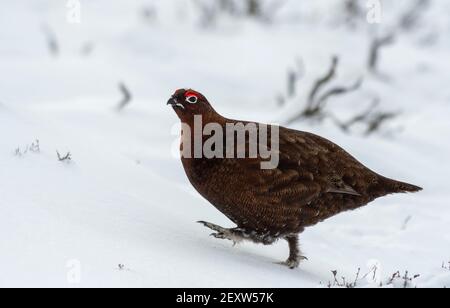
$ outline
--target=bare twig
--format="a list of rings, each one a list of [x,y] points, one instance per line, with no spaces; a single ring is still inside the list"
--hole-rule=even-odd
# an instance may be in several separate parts
[[[314,105],[316,96],[323,86],[329,82],[335,77],[338,63],[339,63],[339,60],[337,56],[333,56],[332,60],[332,64],[331,67],[326,75],[316,81],[309,95],[308,100],[308,105],[307,109],[312,109]]]
[[[310,92],[309,91],[308,100],[306,106],[301,112],[297,114],[287,121],[287,124],[294,122],[301,118],[306,117],[312,117],[316,116],[317,117],[321,115],[321,109],[317,105],[316,97],[320,90],[335,77],[336,73],[337,67],[339,60],[337,56],[333,56],[331,66],[326,75],[320,78],[314,83]]]
[[[402,287],[404,288],[408,288],[412,286],[412,281],[420,277],[420,275],[415,275],[411,277],[409,276],[409,272],[407,271],[404,272],[406,273],[402,276],[399,270],[397,272],[393,274],[389,280],[387,281],[386,285],[394,285],[397,280],[401,280],[402,282]]]
[[[29,145],[25,145],[27,146],[22,151],[20,147],[16,148],[14,152],[14,155],[18,157],[21,157],[29,152],[37,154],[40,153],[40,145],[39,140],[36,139],[36,140]]]
[[[401,275],[399,271],[397,271],[397,272],[393,274],[389,280],[388,279],[387,285],[389,285],[393,284],[396,279],[400,278]]]
[[[277,99],[277,101],[279,105],[283,105],[286,101],[287,99],[291,99],[296,96],[297,89],[297,85],[300,79],[303,77],[304,73],[304,65],[302,60],[298,59],[295,67],[291,68],[288,69],[286,83],[287,83],[286,88],[286,93],[285,95],[281,94],[278,94]]]
[[[132,96],[131,93],[127,87],[124,83],[119,83],[119,89],[122,94],[123,97],[122,98],[118,105],[117,110],[120,111],[124,109],[131,101],[132,100]]]
[[[351,285],[351,286],[356,287],[359,280],[359,277],[361,270],[359,267],[354,281]]]
[[[57,151],[56,150],[58,160],[61,162],[70,162],[72,159],[71,154],[69,151],[65,156],[61,156],[59,152]]]
[[[371,43],[370,48],[368,66],[370,71],[376,73],[378,72],[378,65],[380,56],[379,56],[381,48],[390,45],[394,43],[395,38],[394,34],[390,34],[380,38],[374,38]]]
[[[338,279],[338,271],[332,271],[333,277],[333,282],[329,281],[327,285],[329,289],[333,287],[346,288],[354,288],[358,287],[359,283],[371,275],[373,275],[372,280],[374,282],[376,282],[376,277],[378,269],[378,266],[373,266],[365,275],[361,276],[361,270],[362,269],[358,268],[355,278],[352,282],[348,282],[346,278],[342,277]],[[381,282],[378,286],[382,287],[386,285],[400,286],[395,282],[401,282],[401,287],[406,288],[412,287],[412,282],[416,279],[420,277],[420,275],[415,275],[410,278],[408,270],[403,276],[400,271],[396,271],[385,283]]]
[[[374,267],[370,269],[371,270],[361,277],[361,270],[362,269],[358,268],[355,278],[352,282],[348,282],[346,278],[342,276],[339,280],[337,277],[338,273],[336,270],[332,271],[333,277],[333,283],[329,281],[328,286],[329,288],[334,287],[347,288],[352,289],[357,287],[359,282],[364,279],[366,278],[373,273],[375,278],[377,268],[375,265]]]
[[[40,143],[38,139],[36,139],[35,142],[34,142],[30,145],[29,150],[34,153],[40,153]]]
[[[351,127],[359,123],[366,125],[366,128],[364,134],[367,135],[373,134],[374,132],[379,131],[381,126],[386,122],[398,116],[399,112],[376,111],[379,104],[379,100],[377,97],[368,108],[360,114],[356,114],[355,116],[344,122],[341,121],[331,114],[327,115],[334,120],[335,124],[345,132],[349,134]]]
[[[403,223],[402,228],[403,231],[406,230],[409,223],[412,220],[412,216],[410,215],[407,217],[406,218]]]
[[[330,97],[341,95],[358,90],[361,86],[363,82],[363,78],[360,78],[352,85],[348,87],[336,87],[331,89],[324,93],[321,97],[317,99],[316,105],[318,109],[321,109],[326,102]]]
[[[362,79],[358,79],[351,87],[336,86],[330,89],[321,95],[320,94],[323,88],[335,78],[337,73],[337,68],[339,61],[338,57],[334,56],[332,59],[331,67],[324,76],[318,79],[313,85],[308,97],[307,105],[300,113],[291,118],[288,122],[288,124],[293,122],[301,118],[314,118],[320,120],[324,119],[328,116],[333,117],[324,112],[325,106],[328,99],[335,96],[347,94],[347,93],[358,90],[362,84]]]
[[[278,11],[285,3],[285,0],[275,0],[271,1],[251,0],[240,1],[234,0],[220,0],[216,1],[196,0],[192,2],[199,10],[201,17],[201,23],[203,27],[214,26],[220,14],[226,14],[234,18],[241,18],[246,17],[265,22],[271,22]]]
[[[290,97],[294,97],[296,94],[296,84],[298,79],[298,75],[296,71],[292,70],[289,70],[287,76],[287,96]]]
[[[383,124],[387,121],[392,119],[398,116],[400,114],[397,112],[377,112],[368,122],[368,126],[366,130],[365,135],[369,135],[373,133],[378,130],[381,126]]]
[[[310,92],[308,96],[308,101],[305,108],[299,113],[287,121],[288,125],[289,124],[301,118],[312,118],[316,119],[321,120],[327,117],[333,117],[333,116],[324,112],[325,106],[328,99],[334,96],[346,94],[350,92],[358,90],[362,84],[362,79],[360,79],[353,85],[349,87],[336,86],[336,87],[330,89],[321,95],[319,95],[323,88],[335,78],[337,73],[337,67],[339,62],[339,58],[335,55],[332,59],[331,66],[326,75],[319,79],[314,83]]]
[[[349,132],[350,128],[354,125],[360,122],[365,122],[379,104],[379,99],[375,99],[369,107],[369,108],[364,111],[361,113],[356,115],[347,121],[346,122],[342,122],[335,118],[334,118],[336,125],[337,125],[345,132]]]
[[[19,147],[15,149],[14,154],[15,156],[20,157],[23,155]]]
[[[288,70],[287,77],[287,98],[292,98],[296,95],[297,85],[298,81],[302,78],[305,73],[304,70],[304,64],[302,60],[303,59],[297,59],[295,67]]]

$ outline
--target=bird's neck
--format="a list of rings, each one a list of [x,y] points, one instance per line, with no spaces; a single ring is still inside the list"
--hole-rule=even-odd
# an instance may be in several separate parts
[[[183,151],[184,146],[191,147],[187,152],[194,154],[194,148],[200,146],[209,138],[211,133],[207,126],[210,125],[217,128],[219,125],[223,129],[229,120],[223,117],[217,113],[212,113],[204,115],[196,115],[182,121],[181,134],[181,145],[180,150]]]
[[[205,127],[209,124],[218,124],[222,126],[224,126],[229,120],[225,118],[219,114],[215,112],[214,113],[209,113],[190,116],[189,118],[183,119],[181,121],[183,125],[185,125],[189,126],[192,132],[196,129],[199,130],[203,131]]]

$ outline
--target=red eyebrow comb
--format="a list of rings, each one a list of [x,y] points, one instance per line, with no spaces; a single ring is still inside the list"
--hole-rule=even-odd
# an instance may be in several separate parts
[[[185,93],[185,97],[192,96],[194,96],[198,98],[199,97],[198,93],[195,92],[191,90],[190,90]]]

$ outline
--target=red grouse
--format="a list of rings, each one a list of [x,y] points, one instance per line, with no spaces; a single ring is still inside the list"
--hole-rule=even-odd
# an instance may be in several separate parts
[[[238,226],[234,228],[225,228],[203,221],[199,222],[216,232],[211,235],[221,239],[228,239],[236,243],[245,240],[269,245],[280,239],[284,239],[288,242],[290,251],[288,259],[283,264],[291,268],[297,267],[300,261],[306,259],[301,255],[298,245],[298,236],[305,229],[342,212],[359,208],[380,197],[390,194],[421,191],[420,187],[386,178],[368,169],[340,147],[326,139],[310,133],[298,131],[282,127],[278,127],[278,149],[274,150],[274,144],[268,145],[278,156],[278,162],[275,168],[262,168],[262,154],[255,157],[230,156],[229,144],[221,150],[216,143],[211,149],[221,155],[209,156],[201,155],[202,148],[213,131],[218,134],[218,127],[226,133],[228,124],[255,124],[259,133],[264,125],[252,122],[231,120],[219,115],[203,95],[191,89],[181,89],[176,91],[168,101],[182,122],[182,163],[189,180],[198,192]],[[243,145],[248,155],[251,140],[244,140],[245,144],[237,144],[240,139],[236,139],[232,145],[236,148]],[[265,126],[268,133],[268,139],[274,139],[273,126]],[[189,147],[194,153],[190,156],[185,154]],[[216,141],[222,138],[225,144],[225,133],[221,134]]]

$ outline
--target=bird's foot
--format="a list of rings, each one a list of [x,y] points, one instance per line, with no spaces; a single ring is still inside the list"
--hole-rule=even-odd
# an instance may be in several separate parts
[[[289,267],[290,269],[294,269],[297,268],[302,261],[308,260],[308,258],[304,256],[299,256],[296,258],[288,258],[286,261],[280,262],[275,263],[277,264]]]
[[[212,230],[217,232],[215,232],[209,235],[219,239],[225,239],[229,240],[233,242],[233,246],[240,242],[244,239],[242,235],[235,229],[230,229],[224,228],[215,224],[203,221],[199,221],[197,222]]]

